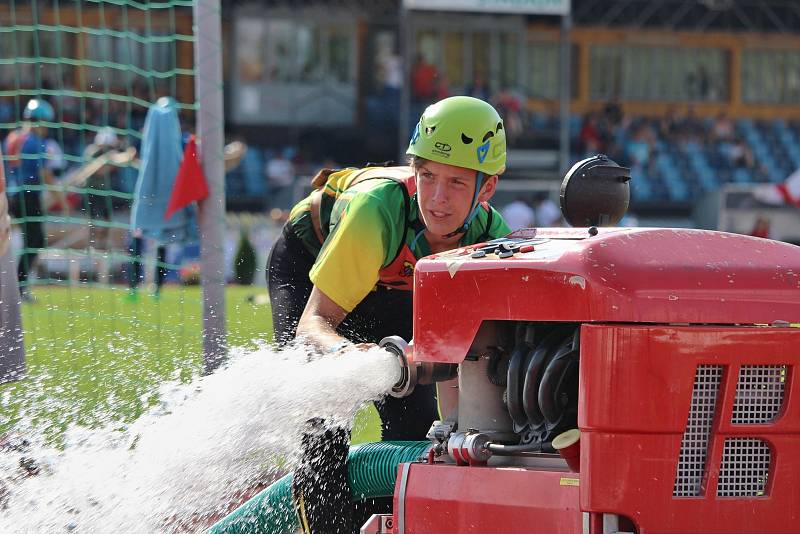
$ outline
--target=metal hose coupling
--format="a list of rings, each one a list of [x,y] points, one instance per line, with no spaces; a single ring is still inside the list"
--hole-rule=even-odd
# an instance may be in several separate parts
[[[380,341],[379,346],[397,356],[401,371],[401,379],[391,388],[389,395],[400,398],[410,395],[414,390],[417,384],[425,385],[454,378],[457,374],[458,365],[454,364],[449,364],[426,362],[413,362],[413,343],[408,343],[399,336],[389,336]]]
[[[417,382],[417,367],[409,362],[406,355],[409,345],[404,339],[399,336],[389,336],[382,339],[379,343],[380,347],[395,355],[398,359],[401,371],[401,375],[400,379],[392,388],[389,393],[393,397],[401,398],[407,396],[412,393]]]

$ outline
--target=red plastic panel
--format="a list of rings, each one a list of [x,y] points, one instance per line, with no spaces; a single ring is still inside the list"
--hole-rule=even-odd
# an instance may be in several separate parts
[[[517,253],[503,260],[492,254],[472,259],[467,248],[422,259],[415,268],[414,323],[415,360],[460,364],[483,320],[518,320],[533,321],[720,324],[768,324],[778,320],[800,322],[800,248],[784,243],[710,231],[658,229],[615,229],[587,239],[574,239],[582,233],[574,228],[569,232],[536,234],[550,239],[527,253]]]
[[[405,501],[402,507],[399,501],[403,477],[398,475],[394,501],[395,532],[399,532],[399,525],[404,524],[404,534],[457,533],[462,534],[475,533],[528,534],[538,532],[550,534],[582,534],[582,515],[578,508],[578,474],[564,472],[540,471],[517,468],[463,467],[438,464],[410,464],[405,491]],[[401,520],[397,513],[401,508],[406,512]]]
[[[583,510],[627,515],[637,523],[640,534],[701,532],[706,533],[800,533],[800,402],[796,379],[800,358],[800,330],[787,328],[660,327],[583,325],[581,332],[581,365],[579,415],[582,472],[581,501]],[[710,365],[723,367],[718,392],[712,397],[713,413],[702,468],[702,482],[697,496],[676,498],[673,494],[678,463],[690,409],[697,367]],[[717,488],[725,441],[743,436],[768,444],[771,462],[763,495],[746,497],[717,497]],[[741,366],[779,366],[786,365],[785,382],[781,381],[782,406],[772,421],[759,424],[732,424],[736,396]]]

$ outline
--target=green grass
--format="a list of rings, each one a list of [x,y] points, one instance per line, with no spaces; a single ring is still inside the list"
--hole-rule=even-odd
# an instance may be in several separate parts
[[[201,325],[202,321],[202,295],[199,287],[166,286],[159,299],[141,292],[136,301],[130,301],[122,287],[92,287],[83,285],[76,287],[34,287],[35,303],[22,306],[28,372],[25,380],[0,386],[0,434],[13,429],[22,422],[42,430],[50,441],[59,443],[65,429],[71,422],[93,428],[113,422],[126,423],[134,420],[157,401],[156,387],[166,380],[189,381],[202,371]],[[227,286],[226,291],[226,317],[229,346],[255,347],[259,342],[271,341],[271,309],[266,303],[266,289],[242,286]],[[354,426],[354,442],[379,440],[376,410],[371,407],[359,413]]]

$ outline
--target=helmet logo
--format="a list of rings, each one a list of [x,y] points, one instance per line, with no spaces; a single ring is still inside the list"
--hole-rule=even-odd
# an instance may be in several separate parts
[[[483,163],[487,156],[489,151],[490,145],[490,140],[488,140],[481,145],[477,147],[477,156],[479,163]]]
[[[451,154],[450,153],[452,149],[451,145],[443,142],[436,142],[433,149],[432,148],[432,153],[437,155],[443,158],[450,158]]]
[[[417,124],[411,138],[410,145],[414,145],[419,140],[420,134],[420,125],[418,122]]]
[[[436,142],[435,144],[435,148],[443,152],[450,152],[452,148],[449,144],[442,142]]]

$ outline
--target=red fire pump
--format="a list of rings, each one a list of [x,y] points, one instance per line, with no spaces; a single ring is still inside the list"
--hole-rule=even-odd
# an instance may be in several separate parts
[[[395,394],[406,394],[418,383],[439,381],[444,420],[435,422],[428,436],[434,445],[426,460],[399,465],[392,516],[374,519],[362,532],[423,533],[724,533],[800,533],[800,389],[796,383],[800,360],[800,272],[800,247],[772,241],[711,231],[595,227],[522,231],[502,239],[429,257],[416,264],[413,345],[404,348],[401,340],[390,341],[404,361],[405,375]],[[447,392],[458,398],[452,410],[444,407]]]

